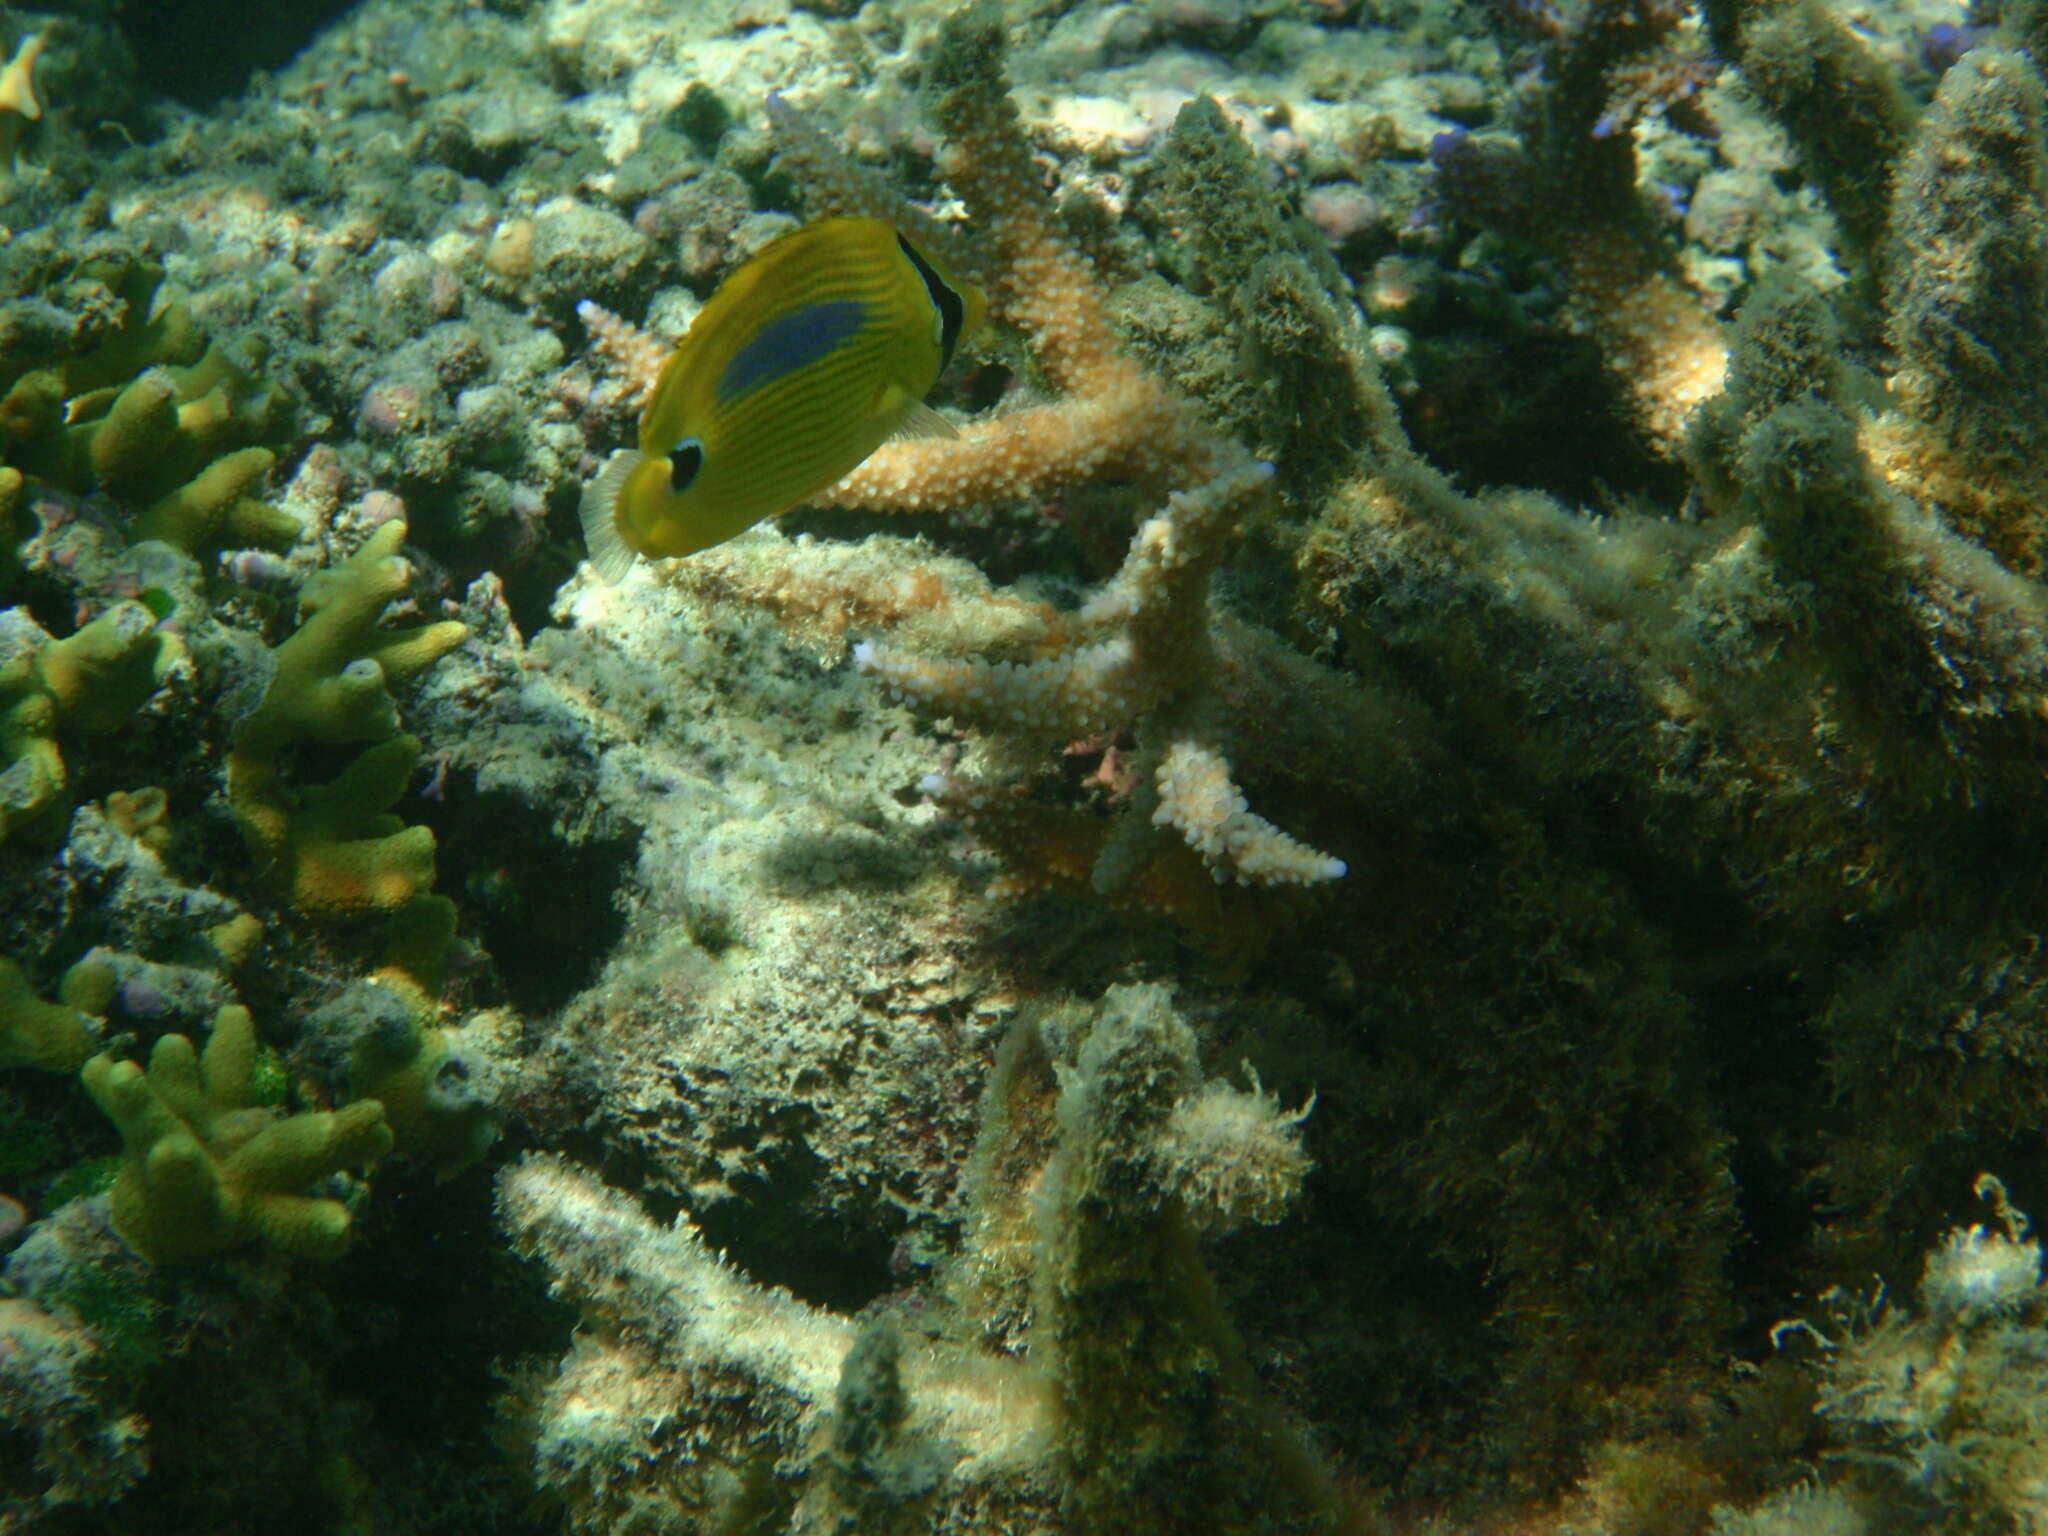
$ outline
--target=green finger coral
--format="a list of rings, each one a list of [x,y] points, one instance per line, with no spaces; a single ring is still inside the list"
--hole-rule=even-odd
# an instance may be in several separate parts
[[[0,1068],[28,1066],[63,1072],[75,1071],[93,1051],[93,1039],[85,1015],[64,1003],[47,1002],[35,992],[17,962],[0,956]]]
[[[330,1259],[346,1247],[352,1226],[350,1209],[339,1200],[303,1193],[309,1185],[382,1156],[392,1146],[381,1103],[363,1100],[336,1112],[304,1112],[283,1118],[260,1101],[257,1036],[248,1010],[230,1005],[219,1012],[203,1054],[182,1034],[160,1038],[146,1068],[101,1053],[85,1065],[84,1086],[121,1131],[126,1146],[112,1195],[112,1223],[125,1241],[152,1264],[204,1261],[255,1241],[300,1257]]]
[[[496,1137],[500,1117],[491,1097],[493,1083],[488,1057],[464,1031],[443,1026],[435,1000],[439,955],[424,968],[412,962],[437,940],[443,947],[455,932],[455,905],[442,896],[421,896],[392,917],[392,956],[376,973],[353,984],[306,1019],[306,1034],[321,1042],[313,1054],[315,1077],[344,1087],[349,1100],[374,1100],[384,1105],[397,1153],[448,1178],[482,1156]]]
[[[112,253],[87,259],[68,275],[67,286],[82,293],[78,334],[64,338],[35,323],[27,310],[0,311],[0,462],[73,491],[100,490],[140,509],[131,530],[136,539],[161,539],[193,554],[230,544],[283,547],[297,541],[299,524],[256,495],[276,456],[261,443],[278,440],[287,421],[283,397],[255,380],[209,340],[180,303],[155,306],[163,269],[152,262]],[[104,314],[118,317],[96,329],[92,318]]]
[[[398,553],[407,531],[403,521],[384,523],[349,560],[308,580],[301,597],[302,625],[272,652],[273,671],[259,704],[238,724],[228,765],[228,801],[250,850],[275,884],[303,911],[332,918],[393,912],[427,890],[434,880],[435,841],[429,828],[406,825],[389,811],[411,777],[421,751],[416,737],[399,734],[393,693],[465,639],[466,626],[454,620],[391,630],[379,626],[383,610],[406,591],[410,569]],[[373,742],[331,782],[294,794],[285,784],[284,759],[290,747],[300,743]]]
[[[115,605],[66,639],[52,640],[20,609],[0,614],[0,843],[20,830],[63,813],[70,777],[57,741],[60,726],[101,735],[116,731],[162,684],[186,655],[183,643],[141,602],[127,601]]]

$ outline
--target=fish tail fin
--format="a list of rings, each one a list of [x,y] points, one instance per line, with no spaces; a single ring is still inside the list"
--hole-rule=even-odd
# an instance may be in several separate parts
[[[628,476],[643,460],[643,455],[630,449],[614,453],[595,478],[585,486],[580,501],[579,512],[589,560],[601,582],[612,586],[624,578],[637,556],[633,548],[627,543],[618,526],[618,503]]]

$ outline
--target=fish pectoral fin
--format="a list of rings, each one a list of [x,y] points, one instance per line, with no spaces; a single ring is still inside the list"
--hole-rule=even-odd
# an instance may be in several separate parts
[[[618,526],[619,499],[629,475],[643,461],[643,455],[630,449],[614,453],[601,470],[585,487],[578,507],[589,560],[600,580],[610,586],[624,578],[637,557]]]
[[[960,435],[958,428],[936,410],[922,401],[912,401],[907,410],[892,432],[890,440],[941,439],[957,439]]]

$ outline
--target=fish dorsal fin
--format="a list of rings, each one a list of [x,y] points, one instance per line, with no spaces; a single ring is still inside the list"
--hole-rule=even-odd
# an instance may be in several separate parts
[[[960,435],[958,428],[935,409],[921,401],[913,401],[891,434],[891,440],[937,439],[957,439]]]
[[[586,484],[578,507],[589,560],[601,582],[611,586],[623,579],[636,559],[636,552],[626,542],[618,527],[618,502],[628,476],[644,458],[638,451],[622,450],[613,454],[596,477]]]

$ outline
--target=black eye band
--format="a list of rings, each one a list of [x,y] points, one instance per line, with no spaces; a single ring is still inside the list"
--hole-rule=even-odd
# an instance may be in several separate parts
[[[670,490],[672,494],[680,494],[692,483],[701,468],[704,455],[700,441],[693,437],[683,440],[668,456],[670,467]]]
[[[950,363],[965,319],[965,307],[960,295],[949,286],[926,258],[899,232],[897,237],[900,248],[913,265],[923,282],[940,319],[941,367]]]

